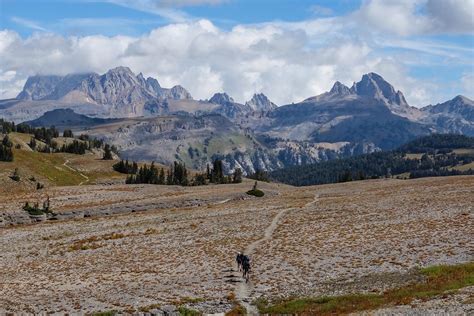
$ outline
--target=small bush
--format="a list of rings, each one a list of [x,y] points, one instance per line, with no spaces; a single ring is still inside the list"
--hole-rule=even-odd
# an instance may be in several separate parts
[[[197,316],[202,315],[202,313],[196,310],[190,309],[186,307],[182,306],[181,305],[178,309],[179,314],[182,316]]]
[[[9,177],[13,180],[17,182],[20,181],[20,177],[18,168],[14,168],[16,169],[14,170],[13,174]]]
[[[50,206],[50,203],[49,196],[46,201],[43,202],[43,206],[44,207],[40,208],[38,203],[35,203],[32,207],[27,201],[23,207],[23,210],[27,212],[31,215],[42,215],[48,213],[52,213]]]
[[[37,203],[31,207],[27,201],[23,207],[23,211],[24,210],[30,214],[31,215],[41,215],[45,213],[42,209],[40,209]]]
[[[246,311],[245,307],[244,307],[240,305],[235,305],[231,310],[225,313],[225,316],[232,316],[247,315],[247,311]]]
[[[91,315],[95,316],[113,316],[117,314],[117,311],[113,310],[109,311],[106,311],[96,312]]]
[[[264,192],[258,189],[253,189],[246,192],[249,196],[250,195],[257,197],[262,197],[264,196]]]

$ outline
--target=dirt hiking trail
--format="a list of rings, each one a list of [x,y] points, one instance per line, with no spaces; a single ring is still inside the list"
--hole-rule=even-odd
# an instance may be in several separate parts
[[[243,281],[237,284],[235,291],[236,297],[238,301],[246,310],[248,315],[260,315],[256,306],[251,304],[253,300],[251,295],[252,289],[252,281],[247,282]],[[251,243],[244,251],[244,255],[251,255],[260,244],[271,239],[274,232],[277,228],[280,220],[285,214],[293,208],[287,208],[278,212],[273,219],[270,225],[265,229],[263,237]],[[316,203],[319,198],[319,194],[316,194],[313,199],[313,200],[305,204],[303,208],[310,206]]]
[[[64,166],[72,171],[76,172],[82,177],[86,180],[84,181],[79,183],[79,185],[83,185],[81,184],[85,183],[89,182],[89,177],[84,174],[78,170],[68,165],[68,163],[71,161],[68,159],[64,162],[63,166]]]

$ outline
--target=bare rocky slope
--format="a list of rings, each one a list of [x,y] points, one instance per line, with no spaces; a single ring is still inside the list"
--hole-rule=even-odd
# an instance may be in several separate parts
[[[203,170],[215,159],[223,160],[226,171],[230,172],[240,167],[246,174],[254,173],[257,169],[266,170],[274,170],[289,165],[296,165],[315,162],[374,150],[374,148],[361,148],[347,142],[330,143],[314,143],[286,140],[269,140],[254,133],[249,129],[241,127],[223,116],[216,114],[208,114],[197,116],[186,114],[145,118],[136,118],[116,121],[108,124],[102,124],[93,126],[84,131],[93,136],[103,138],[119,147],[122,158],[133,160],[153,160],[168,165],[176,160],[184,162],[188,166],[198,170]]]
[[[253,183],[191,187],[144,185],[97,185],[52,187],[43,192],[28,191],[16,192],[11,185],[2,185],[1,190],[12,190],[7,194],[0,194],[0,206],[4,217],[20,211],[22,202],[50,196],[52,208],[61,218],[34,225],[21,225],[0,229],[0,275],[0,313],[42,313],[73,314],[115,310],[123,313],[176,311],[178,305],[208,313],[229,312],[237,302],[254,310],[253,301],[258,298],[273,299],[293,297],[315,297],[356,293],[382,293],[388,289],[423,281],[414,271],[419,267],[472,262],[472,235],[474,178],[469,176],[407,180],[384,179],[300,188],[277,184],[258,184],[266,194],[263,198],[250,197],[244,193]],[[375,313],[381,315],[413,313],[417,315],[436,314],[470,314],[474,311],[468,289],[455,295],[448,293],[429,302],[413,302],[411,306],[400,306]],[[252,260],[251,282],[245,283],[236,269],[234,258],[236,252],[245,250]]]

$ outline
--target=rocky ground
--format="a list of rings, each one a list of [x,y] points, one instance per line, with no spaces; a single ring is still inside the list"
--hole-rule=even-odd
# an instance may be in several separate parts
[[[264,198],[250,198],[244,193],[253,184],[248,181],[241,184],[189,188],[139,185],[90,185],[47,188],[56,217],[37,224],[20,225],[12,220],[21,216],[28,218],[20,208],[24,200],[41,199],[33,193],[1,195],[0,208],[5,228],[0,228],[0,312],[49,312],[66,313],[117,310],[129,312],[151,310],[168,305],[183,305],[206,312],[226,312],[238,301],[250,309],[252,300],[261,297],[315,296],[357,292],[380,292],[387,288],[420,281],[413,271],[415,267],[473,261],[474,176],[404,180],[378,180],[299,188],[273,184],[261,184],[261,189],[267,193]],[[235,269],[234,260],[236,251],[246,251],[252,258],[252,274],[249,284],[244,284]],[[394,312],[403,314],[407,307],[395,307]],[[440,303],[435,302],[428,308],[436,308]],[[472,298],[472,292],[467,291],[464,295]]]

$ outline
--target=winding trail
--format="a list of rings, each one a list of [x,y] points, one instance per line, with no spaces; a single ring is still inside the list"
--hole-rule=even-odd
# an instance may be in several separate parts
[[[239,303],[246,309],[248,315],[260,315],[256,306],[250,303],[254,300],[251,296],[252,286],[252,282],[247,283],[244,281],[238,283],[235,290],[236,298]],[[279,221],[285,214],[287,212],[293,208],[288,208],[280,211],[276,214],[271,223],[265,230],[263,237],[253,242],[244,250],[244,254],[251,255],[260,244],[272,238],[273,232],[277,229]],[[319,194],[316,194],[313,199],[313,200],[305,204],[303,207],[303,209],[316,203],[319,198]]]
[[[85,181],[80,182],[79,185],[81,185],[86,182],[89,182],[89,177],[84,174],[78,170],[68,165],[68,163],[71,161],[68,159],[64,162],[63,166],[64,166],[72,171],[79,173],[79,175],[85,179]]]

